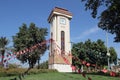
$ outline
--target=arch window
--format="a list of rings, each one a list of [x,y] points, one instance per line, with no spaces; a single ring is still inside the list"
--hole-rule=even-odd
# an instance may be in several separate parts
[[[64,53],[65,49],[65,32],[63,31],[61,31],[61,54],[66,54]]]

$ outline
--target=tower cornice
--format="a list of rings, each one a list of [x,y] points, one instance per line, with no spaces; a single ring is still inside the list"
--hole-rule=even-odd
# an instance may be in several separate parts
[[[70,19],[72,18],[72,13],[65,9],[57,7],[55,7],[51,12],[48,18],[48,22],[50,23],[52,19],[53,16],[58,15],[66,17]]]

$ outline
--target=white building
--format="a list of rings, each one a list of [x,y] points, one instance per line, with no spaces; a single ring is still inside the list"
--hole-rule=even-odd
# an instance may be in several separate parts
[[[60,72],[72,72],[71,63],[72,65],[72,57],[70,56],[71,54],[71,50],[70,35],[70,20],[72,19],[72,15],[68,10],[61,8],[55,7],[51,12],[48,18],[48,22],[50,23],[50,35],[51,39],[55,40],[53,41],[51,41],[50,44],[49,62],[49,69],[56,69]]]

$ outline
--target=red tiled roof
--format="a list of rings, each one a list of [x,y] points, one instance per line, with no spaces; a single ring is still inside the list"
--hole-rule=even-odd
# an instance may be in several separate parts
[[[65,14],[71,16],[73,15],[67,10],[62,8],[56,7],[55,7],[53,11]]]

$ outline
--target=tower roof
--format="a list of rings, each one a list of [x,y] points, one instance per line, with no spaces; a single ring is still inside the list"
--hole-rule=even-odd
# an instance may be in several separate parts
[[[65,9],[57,7],[55,7],[51,12],[48,18],[48,21],[49,23],[54,15],[59,15],[64,16],[70,19],[72,18],[72,13]]]

